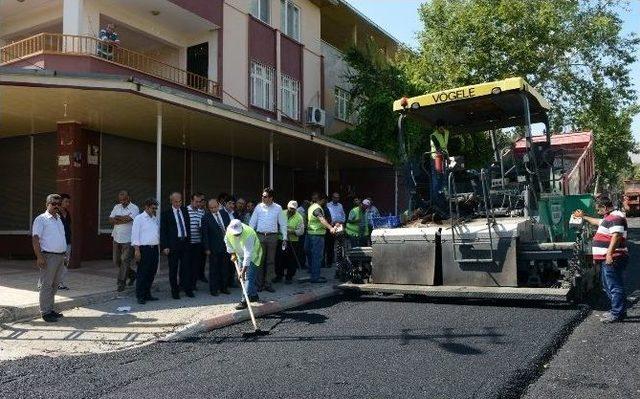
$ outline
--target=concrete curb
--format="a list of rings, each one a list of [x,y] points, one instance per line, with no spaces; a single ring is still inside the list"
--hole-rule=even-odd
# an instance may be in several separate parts
[[[250,320],[250,316],[248,310],[242,310],[223,314],[189,324],[176,331],[159,338],[157,342],[173,342],[191,338],[206,332],[242,322]],[[256,318],[267,315],[280,312],[284,310],[294,308],[336,295],[341,291],[332,285],[307,292],[293,295],[274,301],[270,301],[253,308]]]
[[[63,299],[55,302],[54,309],[61,312],[83,306],[99,303],[103,303],[108,301],[125,297],[131,297],[135,296],[135,285],[126,287],[125,291],[119,292],[115,289],[82,295],[76,297]],[[4,306],[0,306],[0,323],[9,323],[33,318],[40,317],[39,303],[33,303],[22,307]],[[153,289],[157,289],[157,285],[168,281],[168,277],[164,275],[155,279]]]
[[[116,298],[121,295],[128,295],[131,291],[129,290],[119,293],[114,290],[112,291],[94,293],[83,295],[72,298],[68,298],[55,302],[55,309],[58,311],[63,311],[96,303],[109,301]],[[26,319],[36,318],[40,316],[39,303],[27,305],[23,307],[0,307],[0,323],[8,323]]]

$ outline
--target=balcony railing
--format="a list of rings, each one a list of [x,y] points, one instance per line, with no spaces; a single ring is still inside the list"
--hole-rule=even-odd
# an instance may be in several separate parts
[[[112,63],[182,86],[219,98],[221,94],[221,89],[218,83],[207,78],[187,71],[154,59],[145,55],[93,37],[48,33],[43,33],[15,42],[0,48],[0,66],[22,60],[38,54],[55,54],[88,56]]]

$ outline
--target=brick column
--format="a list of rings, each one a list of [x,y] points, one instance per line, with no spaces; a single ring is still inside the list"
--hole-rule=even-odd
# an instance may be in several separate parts
[[[96,247],[98,240],[98,228],[97,224],[98,214],[97,203],[98,183],[99,137],[96,133],[83,130],[80,122],[70,121],[58,122],[57,129],[57,189],[59,193],[68,193],[71,197],[71,204],[70,211],[72,223],[72,253],[69,268],[79,268],[81,260],[89,258],[91,249]]]

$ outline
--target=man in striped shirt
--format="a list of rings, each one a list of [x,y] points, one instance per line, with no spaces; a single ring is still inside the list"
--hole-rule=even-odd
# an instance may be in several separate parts
[[[601,321],[606,324],[620,321],[626,317],[626,298],[624,288],[623,274],[628,262],[628,255],[626,242],[627,234],[627,221],[624,213],[613,209],[613,204],[610,198],[602,196],[596,200],[596,210],[602,219],[585,216],[581,209],[574,212],[574,217],[581,217],[590,224],[599,227],[593,239],[592,252],[594,261],[598,263],[601,271],[601,277],[603,288],[611,303],[611,310],[602,315]]]
[[[189,260],[192,280],[191,287],[195,289],[198,278],[202,281],[207,282],[207,281],[204,275],[204,266],[203,257],[207,257],[204,254],[204,248],[202,243],[201,226],[201,222],[205,212],[201,205],[204,203],[204,195],[200,193],[192,194],[191,204],[187,208],[189,215],[191,236],[189,246]]]

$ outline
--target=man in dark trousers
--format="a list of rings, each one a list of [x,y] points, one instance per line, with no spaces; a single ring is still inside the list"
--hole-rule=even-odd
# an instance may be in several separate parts
[[[173,192],[170,197],[171,207],[167,210],[162,212],[160,224],[160,242],[163,254],[168,256],[169,272],[169,277],[173,299],[180,299],[179,291],[181,287],[188,297],[194,297],[193,290],[192,272],[189,260],[189,244],[191,236],[189,214],[186,207],[182,206],[182,195],[177,192]]]
[[[202,242],[204,248],[205,254],[209,256],[209,280],[210,294],[216,296],[221,292],[225,294],[230,294],[227,288],[228,282],[228,262],[230,262],[224,241],[224,236],[226,231],[223,219],[221,215],[219,202],[215,199],[211,199],[208,203],[208,210],[203,217],[201,226]]]
[[[159,299],[151,295],[151,287],[157,271],[159,258],[159,223],[156,213],[158,206],[157,200],[150,198],[144,201],[144,211],[136,216],[132,223],[131,238],[130,243],[134,250],[134,258],[138,265],[136,283],[136,296],[139,304],[144,304],[148,301],[154,301]]]

